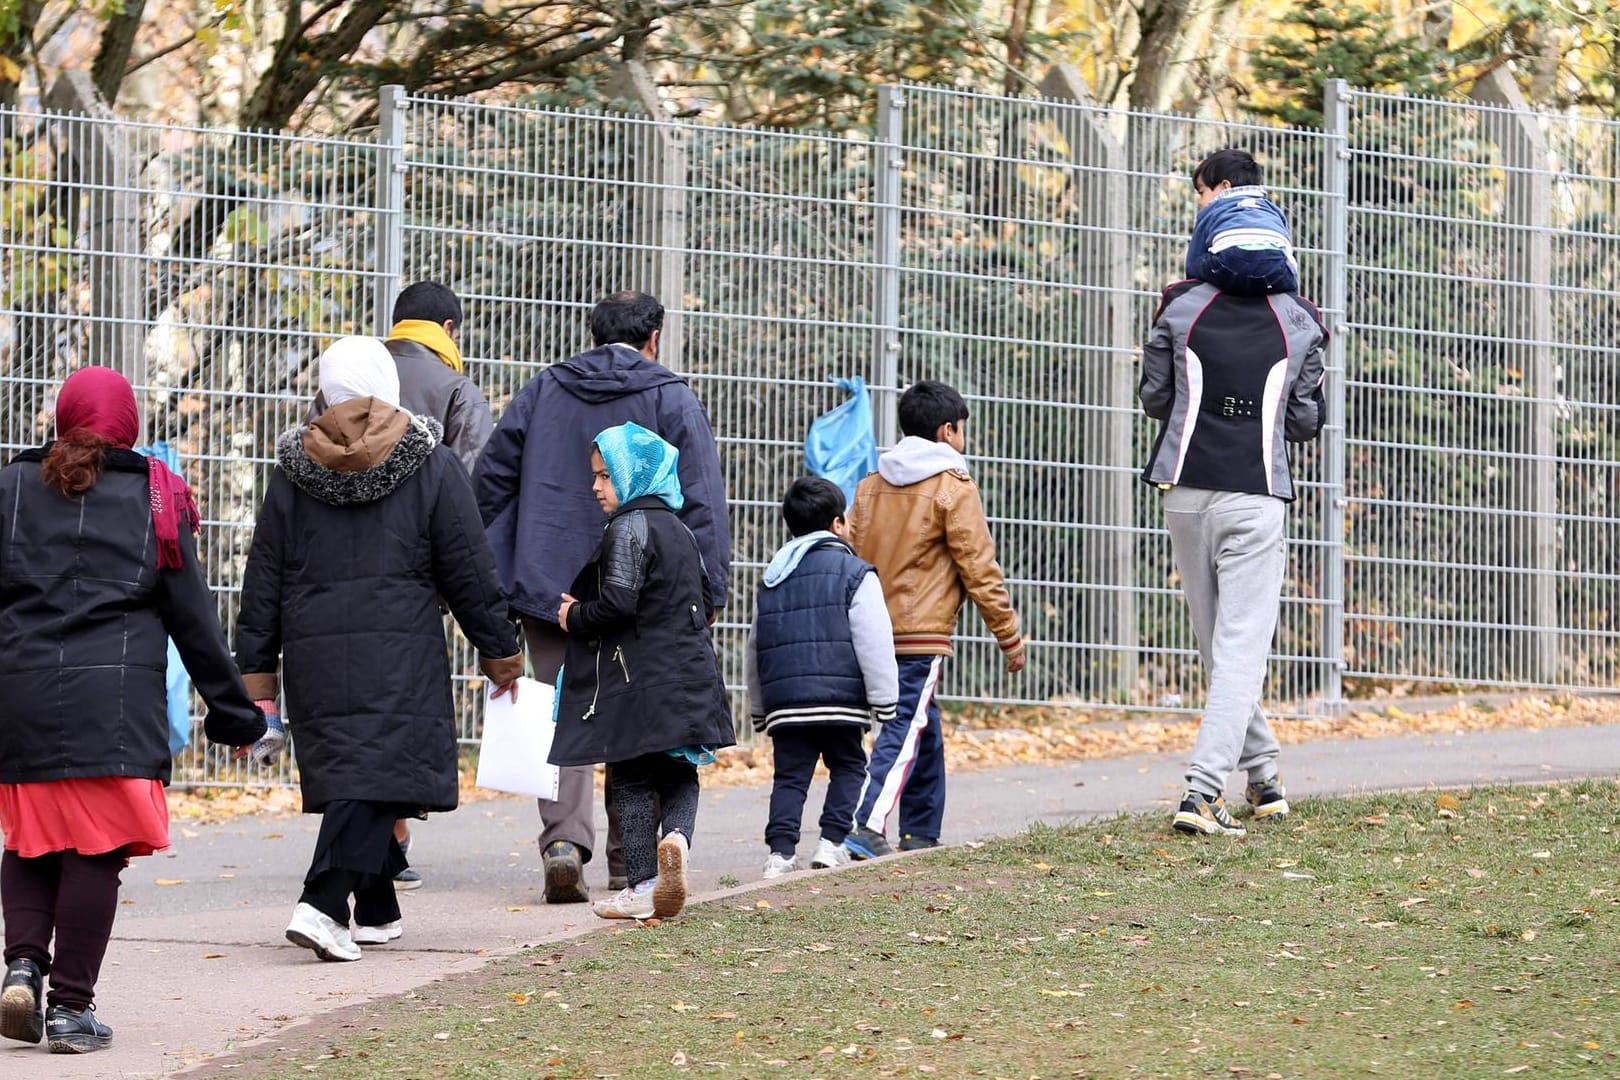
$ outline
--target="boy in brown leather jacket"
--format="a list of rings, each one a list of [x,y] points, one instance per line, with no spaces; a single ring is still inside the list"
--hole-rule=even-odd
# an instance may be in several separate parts
[[[940,716],[935,697],[945,657],[952,655],[951,634],[963,602],[970,597],[1002,649],[1008,673],[1022,670],[1027,655],[977,490],[963,459],[967,406],[959,393],[942,382],[927,380],[911,385],[898,402],[898,418],[904,438],[880,457],[878,471],[860,481],[849,520],[854,551],[877,569],[892,622],[900,682],[897,718],[881,727],[871,755],[853,829],[844,844],[855,859],[869,859],[893,853],[884,835],[887,818],[899,807],[902,850],[938,846],[944,810],[945,764]]]

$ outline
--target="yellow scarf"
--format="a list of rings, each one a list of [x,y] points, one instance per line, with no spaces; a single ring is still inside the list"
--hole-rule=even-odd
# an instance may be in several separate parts
[[[464,372],[464,361],[460,350],[441,324],[426,320],[408,319],[397,322],[392,328],[387,340],[406,340],[420,344],[434,352],[446,365],[459,374]]]

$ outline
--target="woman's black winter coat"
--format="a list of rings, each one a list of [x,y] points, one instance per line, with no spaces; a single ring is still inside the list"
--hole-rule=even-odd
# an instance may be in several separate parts
[[[263,716],[248,697],[236,669],[189,529],[179,530],[183,567],[159,570],[145,459],[130,451],[110,450],[98,482],[80,497],[66,498],[41,480],[47,447],[25,451],[0,471],[0,784],[117,776],[169,781],[171,769],[166,681],[167,641],[171,636],[207,708],[204,731],[209,740],[230,745],[250,745],[265,732]]]
[[[469,482],[453,451],[439,444],[438,423],[417,418],[386,461],[363,472],[330,470],[307,456],[297,430],[281,437],[277,465],[258,519],[244,579],[237,635],[238,664],[256,688],[256,673],[275,673],[280,657],[285,710],[298,761],[305,812],[319,812],[333,799],[392,803],[424,811],[449,811],[458,805],[458,736],[441,596],[472,645],[485,657],[506,658],[520,651]]]
[[[729,703],[706,623],[711,594],[699,547],[692,533],[658,497],[648,496],[630,502],[610,516],[600,545],[569,591],[579,602],[569,610],[563,682],[551,759],[557,765],[612,763],[686,746],[731,746],[735,741]]]

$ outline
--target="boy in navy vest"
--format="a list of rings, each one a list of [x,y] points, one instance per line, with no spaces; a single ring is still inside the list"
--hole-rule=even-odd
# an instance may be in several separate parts
[[[745,654],[745,672],[754,729],[772,737],[775,773],[765,838],[770,850],[763,877],[772,879],[798,869],[796,850],[808,788],[818,760],[825,761],[831,778],[820,818],[820,841],[809,865],[820,869],[849,863],[845,845],[868,764],[862,741],[872,721],[894,719],[899,689],[890,618],[874,567],[856,557],[846,541],[845,499],[838,485],[817,476],[795,480],[783,499],[783,516],[793,537],[770,561],[757,594],[754,623]]]

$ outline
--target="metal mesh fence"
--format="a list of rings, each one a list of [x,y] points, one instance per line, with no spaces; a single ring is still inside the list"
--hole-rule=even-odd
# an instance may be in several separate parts
[[[1417,679],[1479,685],[1606,686],[1615,679],[1616,377],[1613,358],[1617,313],[1614,285],[1620,266],[1616,123],[1502,108],[1357,93],[1347,100],[1350,334],[1347,360],[1346,661],[1350,674],[1381,682]]]
[[[839,400],[830,378],[859,374],[873,387],[881,442],[893,441],[897,391],[924,376],[953,382],[970,401],[969,455],[1032,647],[1030,669],[1010,679],[970,608],[948,688],[957,699],[1182,707],[1199,699],[1200,670],[1154,492],[1136,479],[1153,432],[1136,408],[1137,353],[1162,284],[1179,277],[1195,207],[1188,171],[1209,150],[1236,143],[1254,150],[1296,233],[1304,288],[1336,329],[1328,430],[1294,459],[1302,495],[1290,512],[1290,569],[1268,694],[1290,715],[1393,682],[1561,687],[1608,686],[1614,676],[1616,391],[1608,358],[1616,327],[1617,125],[1485,106],[1335,91],[1323,132],[904,86],[883,90],[875,138],[734,128],[404,97],[387,89],[375,139],[324,139],[169,127],[55,113],[0,113],[5,213],[0,228],[0,445],[7,454],[49,437],[53,393],[68,370],[88,361],[118,365],[138,384],[150,437],[174,444],[205,511],[204,555],[227,628],[275,435],[303,418],[313,391],[310,362],[331,335],[382,330],[393,291],[410,279],[443,279],[464,298],[467,368],[498,411],[539,370],[586,347],[589,304],[618,287],[654,291],[670,309],[663,360],[690,379],[715,425],[732,507],[734,590],[716,639],[729,683],[741,683],[741,649],[760,570],[783,539],[779,495],[803,469],[802,438],[812,418]],[[455,636],[463,739],[476,739],[479,721],[473,659]],[[178,776],[201,783],[243,782],[241,769],[193,749]]]
[[[86,363],[104,364],[124,371],[136,387],[148,440],[162,440],[178,451],[183,473],[196,491],[204,521],[198,547],[228,632],[234,629],[237,594],[261,494],[270,474],[275,436],[304,417],[312,391],[310,365],[325,338],[370,327],[374,148],[367,143],[138,124],[79,116],[0,113],[0,129],[11,134],[4,148],[4,218],[0,288],[0,448],[6,456],[50,438],[54,394],[68,371]],[[205,749],[199,732],[176,766],[176,777],[207,783],[239,783],[249,778],[243,767]]]

